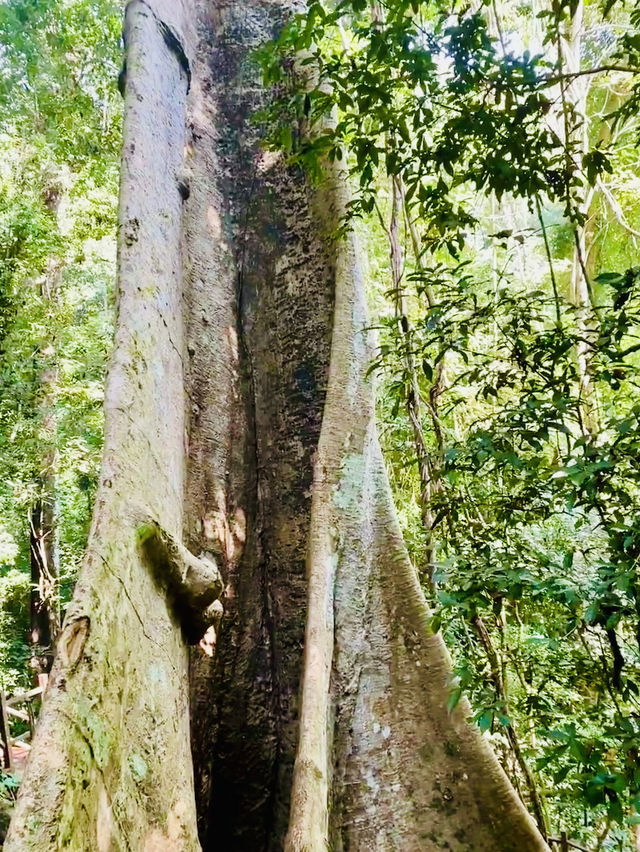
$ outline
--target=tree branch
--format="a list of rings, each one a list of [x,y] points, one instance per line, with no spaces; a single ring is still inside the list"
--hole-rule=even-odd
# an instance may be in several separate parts
[[[137,531],[138,542],[149,562],[155,578],[160,586],[164,587],[189,641],[194,643],[200,640],[207,628],[219,618],[220,606],[215,604],[222,594],[223,582],[217,566],[211,557],[197,557],[151,519],[138,526]]]
[[[544,84],[553,85],[566,80],[573,80],[580,77],[602,73],[613,72],[636,74],[640,73],[640,68],[616,65],[603,65],[594,68],[582,69],[577,71],[551,75],[540,77],[539,81]]]

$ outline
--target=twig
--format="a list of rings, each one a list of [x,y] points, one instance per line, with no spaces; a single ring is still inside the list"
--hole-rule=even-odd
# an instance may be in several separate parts
[[[572,80],[584,76],[608,72],[618,72],[636,74],[640,73],[640,68],[616,65],[604,65],[593,68],[583,69],[573,72],[544,76],[540,78],[540,82],[552,85],[567,80]]]
[[[599,177],[597,184],[599,188],[600,188],[616,220],[624,230],[625,230],[635,237],[640,237],[640,232],[630,226],[625,217],[621,206],[611,191]]]
[[[590,850],[583,846],[565,838],[553,837],[548,837],[547,839],[549,843],[555,843],[559,844],[563,843],[567,846],[581,851],[582,852],[590,852]]]

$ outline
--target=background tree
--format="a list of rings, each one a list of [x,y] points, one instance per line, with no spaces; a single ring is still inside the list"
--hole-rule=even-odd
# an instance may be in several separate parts
[[[1,637],[6,648],[1,675],[4,689],[25,683],[30,671],[22,664],[28,653],[36,670],[48,669],[59,624],[59,608],[67,602],[85,544],[102,440],[102,385],[112,326],[111,287],[115,248],[114,222],[119,151],[119,98],[115,83],[120,60],[120,9],[110,2],[39,3],[11,0],[0,7],[0,83],[2,168],[0,178],[1,327],[0,344],[2,387],[0,410],[2,534],[7,545],[0,582],[20,585],[24,601],[19,622]],[[27,632],[32,648],[26,651]]]

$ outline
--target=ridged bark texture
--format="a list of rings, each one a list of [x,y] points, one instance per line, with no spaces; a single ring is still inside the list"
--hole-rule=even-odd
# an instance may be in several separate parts
[[[151,515],[167,530],[182,538],[185,418],[183,392],[180,243],[182,200],[175,174],[183,160],[188,80],[184,60],[172,42],[171,20],[159,26],[161,9],[137,0],[128,6],[126,29],[128,75],[121,187],[117,336],[106,396],[107,417],[104,458],[88,553],[58,644],[58,654],[19,802],[5,844],[5,850],[154,850],[197,849],[188,717],[188,654],[177,619],[137,545],[136,526],[139,517]]]
[[[109,385],[107,449],[90,550],[63,637],[50,694],[6,849],[187,850],[197,848],[196,813],[202,849],[241,852],[324,850],[531,852],[546,848],[489,749],[465,718],[467,707],[447,711],[450,665],[440,638],[429,633],[425,601],[401,539],[375,429],[372,388],[365,378],[370,353],[356,241],[331,239],[345,205],[345,177],[336,171],[316,190],[278,155],[262,151],[252,115],[265,99],[250,49],[274,35],[293,6],[288,2],[194,0],[135,3],[129,5],[118,339]],[[153,518],[193,554],[206,553],[222,571],[224,615],[214,644],[192,650],[189,664],[192,764],[188,754],[187,655],[179,614],[136,547],[135,530],[139,517]]]

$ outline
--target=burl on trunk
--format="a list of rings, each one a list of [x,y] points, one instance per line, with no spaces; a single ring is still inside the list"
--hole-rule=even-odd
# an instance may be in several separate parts
[[[288,1],[132,0],[126,12],[125,120],[121,191],[118,324],[107,394],[107,429],[103,470],[86,561],[61,636],[45,708],[5,850],[20,850],[218,850],[248,852],[267,850],[456,850],[528,852],[547,849],[485,743],[465,720],[466,706],[447,712],[449,664],[441,639],[429,632],[426,604],[402,543],[375,430],[372,389],[365,376],[370,356],[355,238],[331,239],[344,207],[345,180],[336,172],[315,190],[277,155],[261,150],[252,114],[264,100],[251,49],[275,34],[292,7]],[[223,586],[215,651],[210,639]]]

